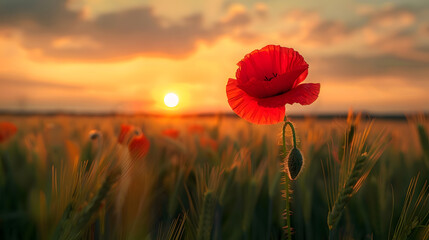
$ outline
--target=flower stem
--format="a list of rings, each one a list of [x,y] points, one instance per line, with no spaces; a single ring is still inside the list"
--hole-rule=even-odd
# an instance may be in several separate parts
[[[289,192],[289,177],[286,170],[285,173],[285,188],[286,208],[286,212],[287,230],[288,240],[292,240],[291,223],[290,215]],[[285,131],[287,126],[289,125],[292,131],[293,141],[293,147],[296,148],[296,137],[295,130],[293,124],[289,121],[287,119],[286,114],[284,118],[284,123],[282,132],[283,148],[283,153],[286,157],[286,148]]]
[[[292,131],[293,143],[293,147],[296,148],[296,136],[295,129],[292,123],[293,122],[287,121],[287,120],[286,116],[284,120],[285,122],[283,128],[283,150],[285,155],[286,155],[286,151],[285,134],[285,130],[287,125],[289,125]]]

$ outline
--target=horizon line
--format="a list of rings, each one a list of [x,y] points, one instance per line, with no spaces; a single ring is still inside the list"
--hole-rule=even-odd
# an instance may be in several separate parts
[[[159,117],[187,118],[194,117],[210,117],[221,116],[237,118],[240,117],[233,112],[208,112],[196,113],[174,114],[151,113],[143,112],[137,112],[133,113],[129,112],[117,112],[113,111],[99,112],[89,112],[67,111],[27,111],[5,110],[0,110],[0,116],[15,116],[19,117],[32,116],[60,116],[83,117]],[[381,113],[366,111],[353,111],[353,113],[361,113],[363,118],[369,119],[373,118],[384,119],[389,119],[406,120],[408,116],[419,115],[429,116],[429,112],[421,112],[417,111],[405,113],[391,112]],[[302,119],[305,118],[312,117],[324,119],[343,118],[347,118],[348,114],[348,111],[343,111],[341,112],[311,113],[295,113],[289,114],[290,117]]]

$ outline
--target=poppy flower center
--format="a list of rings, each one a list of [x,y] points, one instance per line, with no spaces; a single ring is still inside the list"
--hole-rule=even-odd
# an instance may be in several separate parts
[[[272,73],[272,74],[274,76],[270,77],[265,76],[264,78],[264,81],[269,81],[274,78],[277,77],[278,74],[276,73]]]

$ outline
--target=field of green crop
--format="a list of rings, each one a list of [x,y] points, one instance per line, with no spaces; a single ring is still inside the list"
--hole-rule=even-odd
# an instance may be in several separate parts
[[[408,120],[360,120],[357,116],[347,119],[293,119],[297,133],[297,144],[304,158],[304,166],[296,180],[289,180],[284,167],[285,158],[292,146],[290,127],[286,132],[286,154],[282,145],[282,124],[270,125],[255,125],[238,118],[222,117],[179,118],[175,117],[76,117],[66,116],[44,117],[24,117],[0,116],[0,122],[10,122],[16,125],[18,132],[0,144],[0,239],[254,239],[289,239],[289,229],[293,239],[429,239],[429,194],[427,181],[429,177],[429,121],[422,115],[408,117]],[[135,155],[128,140],[143,134],[151,145],[137,147],[149,147],[147,151],[142,150]],[[132,127],[124,141],[118,142],[122,123]],[[290,211],[285,211],[287,204],[284,195],[288,195]]]

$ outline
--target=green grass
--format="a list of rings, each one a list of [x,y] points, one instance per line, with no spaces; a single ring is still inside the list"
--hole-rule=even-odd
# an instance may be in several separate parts
[[[192,118],[118,118],[52,117],[35,118],[2,116],[0,121],[10,121],[17,125],[18,133],[8,141],[0,144],[0,239],[266,239],[286,239],[285,229],[291,228],[294,239],[429,239],[429,194],[426,182],[429,178],[428,149],[428,122],[424,116],[410,117],[410,121],[397,121],[375,120],[371,123],[351,117],[348,121],[343,120],[293,119],[297,135],[297,147],[302,152],[304,164],[297,179],[289,182],[290,195],[291,227],[284,220],[285,199],[281,196],[285,188],[282,184],[284,157],[282,146],[282,124],[267,126],[250,124],[240,119],[216,117]],[[131,158],[127,147],[116,143],[121,123],[136,125],[148,138],[151,144],[149,152],[144,158],[136,161]],[[180,138],[172,139],[160,134],[167,127],[180,130]],[[292,149],[291,133],[286,131],[286,154]],[[202,132],[189,130],[195,123],[204,127]]]

